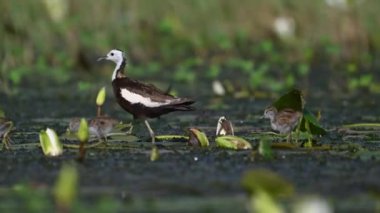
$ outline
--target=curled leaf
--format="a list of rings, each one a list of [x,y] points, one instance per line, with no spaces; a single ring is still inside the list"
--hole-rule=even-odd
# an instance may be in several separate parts
[[[232,124],[229,120],[227,120],[225,116],[221,116],[223,117],[220,117],[217,124],[216,135],[217,136],[234,135],[234,130]]]
[[[235,150],[248,149],[252,149],[252,145],[249,142],[242,138],[235,136],[220,136],[215,139],[217,146],[224,148],[235,149]]]
[[[189,139],[188,144],[193,145],[191,146],[195,146],[208,147],[209,145],[209,141],[205,133],[196,128],[190,128],[189,131]]]
[[[106,92],[105,87],[102,87],[99,91],[97,96],[96,103],[97,106],[102,106],[104,104],[106,96]]]
[[[89,137],[89,131],[88,124],[86,120],[87,119],[82,118],[80,122],[79,127],[77,134],[77,136],[80,142],[82,143],[86,143],[88,141]]]
[[[40,140],[40,144],[42,148],[44,155],[49,156],[58,156],[62,154],[63,152],[63,147],[57,135],[53,129],[47,128],[46,131],[42,130],[39,135]]]

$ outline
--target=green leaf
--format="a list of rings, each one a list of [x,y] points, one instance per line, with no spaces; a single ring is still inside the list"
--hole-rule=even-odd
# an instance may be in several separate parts
[[[263,191],[269,194],[271,197],[290,196],[294,193],[294,189],[293,185],[283,178],[277,174],[269,170],[263,169],[259,169],[257,170],[250,170],[246,172],[242,177],[241,183],[244,189],[252,195],[254,195]]]
[[[297,90],[298,89],[294,89],[282,96],[276,101],[272,104],[278,111],[288,108],[298,111],[303,111],[304,103],[301,91]]]
[[[321,126],[320,125],[315,116],[309,111],[305,108],[303,111],[303,116],[300,127],[300,131],[304,132],[308,132],[308,128],[312,135],[324,135],[327,133],[325,129]]]
[[[252,145],[249,142],[242,138],[236,136],[232,136],[228,135],[230,136],[220,136],[215,139],[217,146],[224,148],[232,149],[236,150],[245,149],[252,149]]]

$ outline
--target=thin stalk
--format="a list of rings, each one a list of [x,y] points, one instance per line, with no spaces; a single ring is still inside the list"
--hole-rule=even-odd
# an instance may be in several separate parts
[[[351,124],[343,125],[343,127],[348,128],[363,127],[375,127],[380,128],[380,123],[353,123],[355,124]]]

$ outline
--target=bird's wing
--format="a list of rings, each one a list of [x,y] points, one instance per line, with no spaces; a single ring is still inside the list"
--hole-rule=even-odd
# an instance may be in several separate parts
[[[297,122],[301,116],[301,113],[292,109],[285,109],[279,112],[277,120],[280,125],[288,123],[288,124],[292,124],[297,123]]]
[[[121,90],[122,96],[132,103],[139,103],[137,102],[144,103],[151,102],[152,106],[167,105],[175,104],[182,102],[187,99],[179,98],[175,97],[159,89],[151,84],[146,84],[130,79],[126,77],[126,78],[115,79],[117,85]]]

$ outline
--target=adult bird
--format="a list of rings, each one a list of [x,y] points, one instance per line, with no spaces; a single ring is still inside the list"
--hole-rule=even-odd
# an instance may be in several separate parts
[[[98,61],[103,60],[108,60],[116,63],[112,76],[112,83],[114,94],[120,106],[125,110],[133,115],[134,119],[143,119],[151,137],[152,143],[155,143],[155,135],[147,119],[159,117],[162,115],[175,111],[190,111],[195,109],[191,106],[195,101],[187,98],[181,98],[172,96],[150,84],[145,84],[135,80],[133,80],[124,75],[124,71],[127,61],[125,53],[117,49],[113,49],[105,56],[98,59]]]

